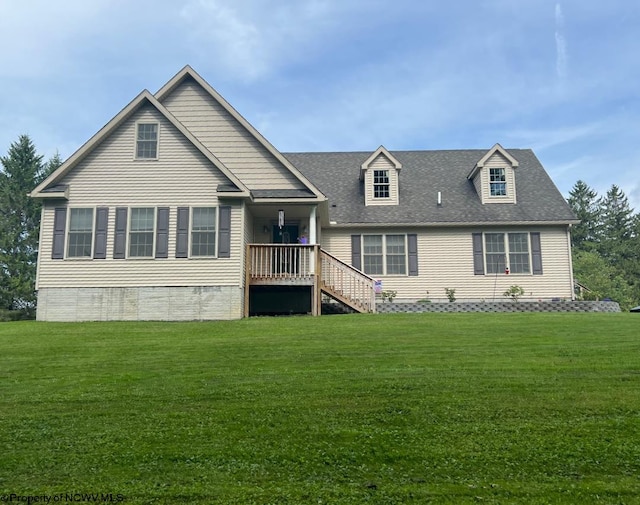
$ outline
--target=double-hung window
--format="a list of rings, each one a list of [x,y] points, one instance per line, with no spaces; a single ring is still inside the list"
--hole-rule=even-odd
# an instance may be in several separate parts
[[[506,179],[506,172],[505,168],[490,168],[489,172],[490,196],[507,196]]]
[[[529,241],[529,233],[508,233],[509,263],[510,272],[515,273],[530,274]]]
[[[192,212],[191,245],[191,257],[206,256],[216,256],[216,208],[212,207],[193,207]]]
[[[386,275],[402,275],[406,274],[406,256],[405,235],[385,235],[386,249]]]
[[[67,250],[67,257],[72,257],[76,258],[83,257],[91,257],[93,236],[93,208],[72,208],[70,211]]]
[[[155,224],[155,208],[131,208],[129,232],[129,257],[153,257],[153,253]]]
[[[362,235],[362,263],[364,272],[370,275],[405,275],[407,271],[406,235]]]
[[[508,270],[510,273],[519,274],[527,274],[531,273],[531,268],[529,240],[529,233],[485,233],[485,253],[486,271],[488,274],[503,273]]]
[[[365,235],[362,237],[363,243],[362,251],[363,255],[363,266],[364,272],[370,275],[382,275],[384,270],[383,269],[384,260],[383,259],[383,235]]]
[[[373,194],[374,198],[390,198],[390,185],[389,170],[374,170],[373,175]]]
[[[158,149],[158,130],[159,128],[158,123],[137,123],[136,142],[136,159],[157,159]]]

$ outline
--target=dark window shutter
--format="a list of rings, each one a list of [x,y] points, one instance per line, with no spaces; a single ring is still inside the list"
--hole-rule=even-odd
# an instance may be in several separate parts
[[[418,276],[418,261],[417,238],[417,234],[407,234],[408,248],[408,258],[409,272],[409,276]]]
[[[168,258],[168,244],[169,222],[169,214],[170,210],[169,207],[157,207],[156,246],[155,258]]]
[[[542,263],[541,250],[540,232],[531,232],[530,235],[531,242],[532,262],[532,269],[533,275],[543,275]]]
[[[231,206],[221,206],[219,209],[219,234],[218,257],[223,258],[230,258],[231,238],[230,232],[231,224]]]
[[[113,259],[124,259],[126,256],[126,241],[127,221],[128,209],[125,207],[118,207],[116,210],[116,214],[114,246]]]
[[[351,235],[352,262],[352,266],[360,271],[362,269],[361,262],[361,235]]]
[[[107,241],[108,219],[109,208],[105,207],[98,207],[96,210],[95,237],[94,244],[94,259],[106,259],[106,245]]]
[[[188,258],[188,249],[189,217],[189,207],[179,207],[177,210],[177,223],[176,246],[176,258]]]
[[[473,250],[474,272],[475,275],[484,275],[484,265],[483,240],[482,233],[472,233],[473,245]]]
[[[64,208],[55,208],[54,219],[54,227],[52,249],[52,259],[64,259],[65,232],[66,228],[66,215],[67,209],[63,207]]]

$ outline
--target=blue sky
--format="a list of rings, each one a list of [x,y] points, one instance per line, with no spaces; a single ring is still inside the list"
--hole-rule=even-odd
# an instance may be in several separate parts
[[[622,187],[637,211],[640,205],[640,3],[630,0],[465,0],[446,2],[431,0],[33,0],[0,0],[0,153],[4,155],[21,133],[28,133],[42,154],[68,157],[145,88],[154,93],[187,63],[193,67],[281,151],[375,150],[381,143],[390,150],[488,148],[497,142],[508,148],[533,148],[565,197],[579,178],[603,195],[612,184]]]

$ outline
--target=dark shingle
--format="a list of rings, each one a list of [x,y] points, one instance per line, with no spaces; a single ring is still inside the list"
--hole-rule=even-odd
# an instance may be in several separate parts
[[[285,198],[315,198],[315,196],[310,190],[304,189],[264,189],[262,190],[251,190],[251,195],[255,198],[272,198],[276,199]]]
[[[575,222],[575,217],[570,208],[532,151],[527,149],[509,149],[508,151],[519,163],[516,173],[516,204],[482,204],[473,184],[467,177],[477,162],[486,154],[487,150],[397,151],[390,152],[402,165],[399,177],[399,206],[373,206],[365,207],[363,182],[359,178],[361,164],[370,156],[371,152],[319,153],[284,153],[290,162],[326,195],[329,200],[330,220],[342,224],[356,223],[371,224],[395,223],[402,224],[443,224],[529,222]],[[437,205],[437,192],[442,193],[442,205]]]

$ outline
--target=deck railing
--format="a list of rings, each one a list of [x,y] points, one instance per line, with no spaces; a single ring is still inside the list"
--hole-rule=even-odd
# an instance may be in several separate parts
[[[320,293],[322,292],[345,304],[361,312],[375,312],[375,303],[374,280],[370,277],[323,250],[317,245],[295,244],[251,244],[247,245],[246,271],[247,285],[311,285],[314,290],[314,314],[320,314]],[[249,304],[249,290],[245,290],[245,307]]]
[[[275,280],[306,280],[313,281],[312,277],[316,272],[315,258],[313,252],[319,246],[296,244],[250,244],[249,249],[249,274],[252,282]]]
[[[323,250],[320,251],[321,265],[321,288],[328,294],[335,297],[362,312],[375,312],[375,300],[374,279],[353,267],[345,263],[329,253]]]

